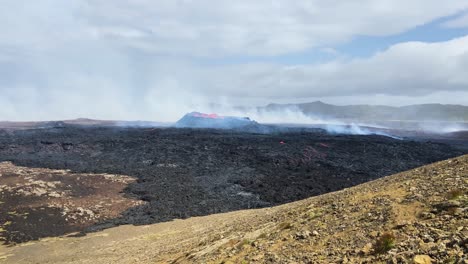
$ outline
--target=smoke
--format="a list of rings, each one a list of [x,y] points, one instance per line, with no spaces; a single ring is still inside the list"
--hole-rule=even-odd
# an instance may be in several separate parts
[[[402,140],[402,138],[382,131],[379,131],[377,127],[373,127],[372,129],[364,127],[365,126],[360,126],[354,123],[352,123],[348,125],[326,124],[325,127],[326,131],[331,134],[339,134],[360,135],[378,135],[388,137],[395,139]]]
[[[364,124],[359,124],[351,122],[347,123],[339,120],[306,115],[295,106],[292,106],[276,110],[267,110],[260,108],[238,108],[225,105],[221,106],[217,105],[215,106],[207,107],[208,113],[216,113],[225,116],[247,117],[261,124],[268,124],[294,127],[317,128],[324,129],[327,133],[332,134],[361,135],[379,135],[389,137],[396,139],[402,139],[383,131],[387,128],[381,126]],[[271,132],[275,130],[261,129],[258,132]],[[223,128],[234,128],[228,125]]]
[[[421,130],[425,132],[436,133],[440,134],[451,133],[461,131],[468,131],[468,125],[467,123],[447,122],[417,122],[417,127]]]
[[[336,134],[342,134],[361,135],[367,135],[372,134],[369,130],[365,129],[364,129],[353,123],[354,124],[347,125],[327,124],[326,123],[325,128],[329,133]]]
[[[260,123],[267,124],[317,124],[325,122],[323,119],[316,117],[308,116],[298,109],[297,107],[293,106],[279,110],[265,110],[261,108],[255,107],[246,107],[242,108],[225,105],[222,107],[216,106],[209,109],[210,111],[223,113],[221,114],[225,115],[236,116],[241,116],[248,117]]]

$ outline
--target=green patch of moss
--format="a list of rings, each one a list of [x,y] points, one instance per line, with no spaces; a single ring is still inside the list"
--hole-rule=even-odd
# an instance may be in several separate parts
[[[377,254],[382,254],[387,252],[393,248],[395,247],[395,241],[396,239],[393,233],[388,232],[383,234],[377,239],[377,240],[374,246],[374,253]]]

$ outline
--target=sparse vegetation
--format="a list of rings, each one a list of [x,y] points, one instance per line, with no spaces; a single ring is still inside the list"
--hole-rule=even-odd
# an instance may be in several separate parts
[[[447,195],[447,199],[451,200],[455,200],[459,198],[463,195],[463,191],[460,189],[456,189],[449,191]]]
[[[453,264],[457,263],[457,261],[455,257],[450,257],[446,259],[446,261],[445,259],[443,263],[446,264]]]
[[[385,232],[387,233],[383,233],[377,240],[374,246],[374,253],[377,254],[382,254],[387,252],[393,248],[395,247],[395,241],[396,239],[393,233],[389,232]]]
[[[312,220],[317,218],[321,216],[323,215],[321,214],[323,214],[321,210],[312,210],[308,212],[308,216],[307,214],[309,220]]]
[[[449,207],[451,208],[447,208],[447,213],[450,215],[456,215],[458,211],[459,211],[457,207]]]
[[[235,239],[231,239],[225,244],[227,248],[228,247],[233,247],[240,242],[238,241],[240,240]]]
[[[287,229],[291,229],[292,228],[292,224],[289,222],[283,222],[278,225],[279,229],[283,230]]]
[[[240,250],[244,248],[246,246],[251,246],[253,242],[254,241],[252,241],[248,239],[244,239],[237,244],[237,249]]]

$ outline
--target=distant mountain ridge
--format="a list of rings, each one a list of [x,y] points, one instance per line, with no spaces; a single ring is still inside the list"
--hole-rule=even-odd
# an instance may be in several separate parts
[[[308,116],[330,119],[334,119],[382,121],[445,121],[468,122],[468,106],[458,105],[430,104],[411,105],[398,107],[379,105],[349,105],[341,106],[329,104],[319,101],[309,103],[293,104],[270,104],[264,107],[259,108],[260,111],[270,111],[297,110]]]

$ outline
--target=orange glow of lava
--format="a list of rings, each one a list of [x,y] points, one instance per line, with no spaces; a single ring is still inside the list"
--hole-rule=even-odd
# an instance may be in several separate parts
[[[194,113],[193,116],[196,117],[202,118],[215,119],[223,119],[224,117],[218,115],[213,113],[213,114],[196,113]]]

